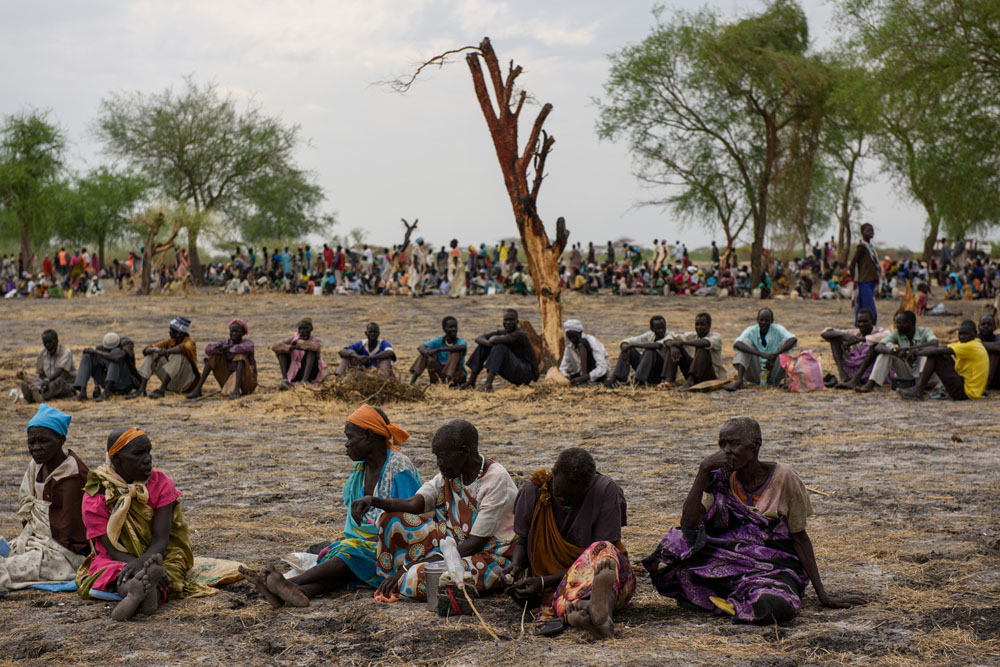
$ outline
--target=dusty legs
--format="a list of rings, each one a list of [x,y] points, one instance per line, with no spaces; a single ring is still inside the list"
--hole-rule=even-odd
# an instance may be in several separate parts
[[[567,621],[571,626],[587,630],[596,639],[613,638],[614,628],[612,616],[617,596],[614,587],[618,577],[615,559],[604,558],[598,562],[595,568],[594,580],[590,599],[578,600],[567,604]]]
[[[112,613],[112,619],[118,621],[124,621],[133,617],[139,612],[150,615],[158,611],[159,595],[158,585],[164,573],[162,565],[162,556],[157,555],[146,561],[141,571],[127,581],[118,586],[118,593],[124,597],[116,606]]]

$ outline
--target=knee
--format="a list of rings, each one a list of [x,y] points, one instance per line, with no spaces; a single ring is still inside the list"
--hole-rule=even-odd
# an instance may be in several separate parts
[[[775,623],[783,623],[791,620],[797,612],[796,606],[786,597],[770,592],[763,592],[753,604],[754,618],[754,624],[769,625]]]

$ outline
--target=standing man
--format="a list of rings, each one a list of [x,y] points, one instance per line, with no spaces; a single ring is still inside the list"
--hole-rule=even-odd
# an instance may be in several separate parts
[[[862,238],[848,267],[848,272],[854,279],[856,288],[854,304],[855,322],[856,327],[858,312],[864,308],[871,310],[873,317],[873,324],[877,324],[877,314],[875,300],[875,294],[878,288],[881,272],[877,252],[871,242],[874,232],[873,225],[866,223],[861,226]]]
[[[336,251],[334,258],[334,273],[337,287],[339,288],[343,285],[345,258],[342,247],[338,245]]]
[[[449,298],[458,298],[466,294],[466,270],[465,265],[462,261],[457,239],[452,239],[450,242],[451,252],[450,250],[448,269],[448,280],[450,284]]]
[[[332,270],[332,267],[334,259],[334,253],[328,244],[324,243],[322,252],[325,269],[328,271]]]

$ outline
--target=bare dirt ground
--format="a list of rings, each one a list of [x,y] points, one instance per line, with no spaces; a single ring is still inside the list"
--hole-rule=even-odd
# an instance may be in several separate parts
[[[641,571],[632,608],[618,616],[615,640],[595,644],[572,630],[553,640],[520,633],[520,609],[503,597],[485,598],[477,606],[502,639],[494,642],[471,618],[440,619],[416,604],[381,605],[364,590],[317,599],[309,609],[273,611],[242,581],[207,599],[171,602],[154,618],[114,625],[108,604],[81,601],[76,595],[18,591],[0,600],[0,662],[64,664],[125,662],[287,664],[699,664],[726,665],[878,664],[893,665],[1000,664],[1000,397],[973,403],[904,403],[888,391],[864,397],[839,390],[798,396],[775,389],[681,395],[659,390],[564,388],[553,391],[500,387],[492,397],[431,388],[424,403],[390,403],[385,410],[413,435],[404,447],[426,477],[435,474],[428,438],[448,418],[466,417],[480,428],[483,452],[504,464],[519,483],[567,446],[583,445],[623,487],[630,507],[624,538],[634,561],[646,556],[677,519],[696,464],[714,448],[719,426],[730,415],[751,415],[763,423],[764,457],[792,464],[812,490],[816,515],[808,526],[827,588],[870,597],[867,607],[836,611],[821,608],[811,588],[795,621],[782,627],[752,627],[685,610],[658,595]],[[228,319],[237,314],[247,321],[258,347],[261,388],[237,403],[214,397],[192,404],[175,395],[159,401],[55,402],[74,417],[68,444],[92,467],[102,462],[107,432],[119,425],[138,425],[152,434],[154,465],[172,475],[180,488],[197,555],[237,559],[255,566],[342,534],[341,486],[351,468],[342,450],[344,417],[356,406],[319,398],[307,389],[278,393],[277,364],[267,347],[307,314],[331,349],[360,338],[367,320],[377,320],[399,355],[399,370],[408,369],[419,343],[438,333],[441,315],[454,312],[467,339],[499,326],[501,309],[513,304],[538,327],[534,300],[503,296],[461,299],[229,297],[203,295],[183,298],[108,297],[90,300],[0,303],[0,385],[4,401],[19,368],[32,368],[43,328],[52,324],[77,355],[109,329],[128,335],[141,345],[163,338],[171,315],[189,316],[198,345],[223,337]],[[565,309],[615,351],[618,339],[645,330],[650,314],[664,313],[671,329],[690,330],[696,311],[710,310],[731,354],[731,341],[754,317],[758,301],[649,297],[569,297]],[[35,408],[6,401],[0,422],[0,535],[16,535],[17,488],[27,462],[23,428]],[[801,346],[821,350],[820,329],[850,323],[847,304],[773,301],[777,320],[799,336]],[[923,321],[945,339],[958,318]],[[882,304],[884,323],[896,306]],[[979,304],[962,304],[974,315]]]

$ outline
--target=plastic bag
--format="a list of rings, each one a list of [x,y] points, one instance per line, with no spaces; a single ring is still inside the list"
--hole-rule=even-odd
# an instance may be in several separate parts
[[[819,358],[813,354],[812,350],[802,350],[794,355],[783,354],[779,356],[779,362],[790,379],[789,391],[793,392],[802,393],[817,391],[824,391],[828,388],[824,385],[822,366]]]

